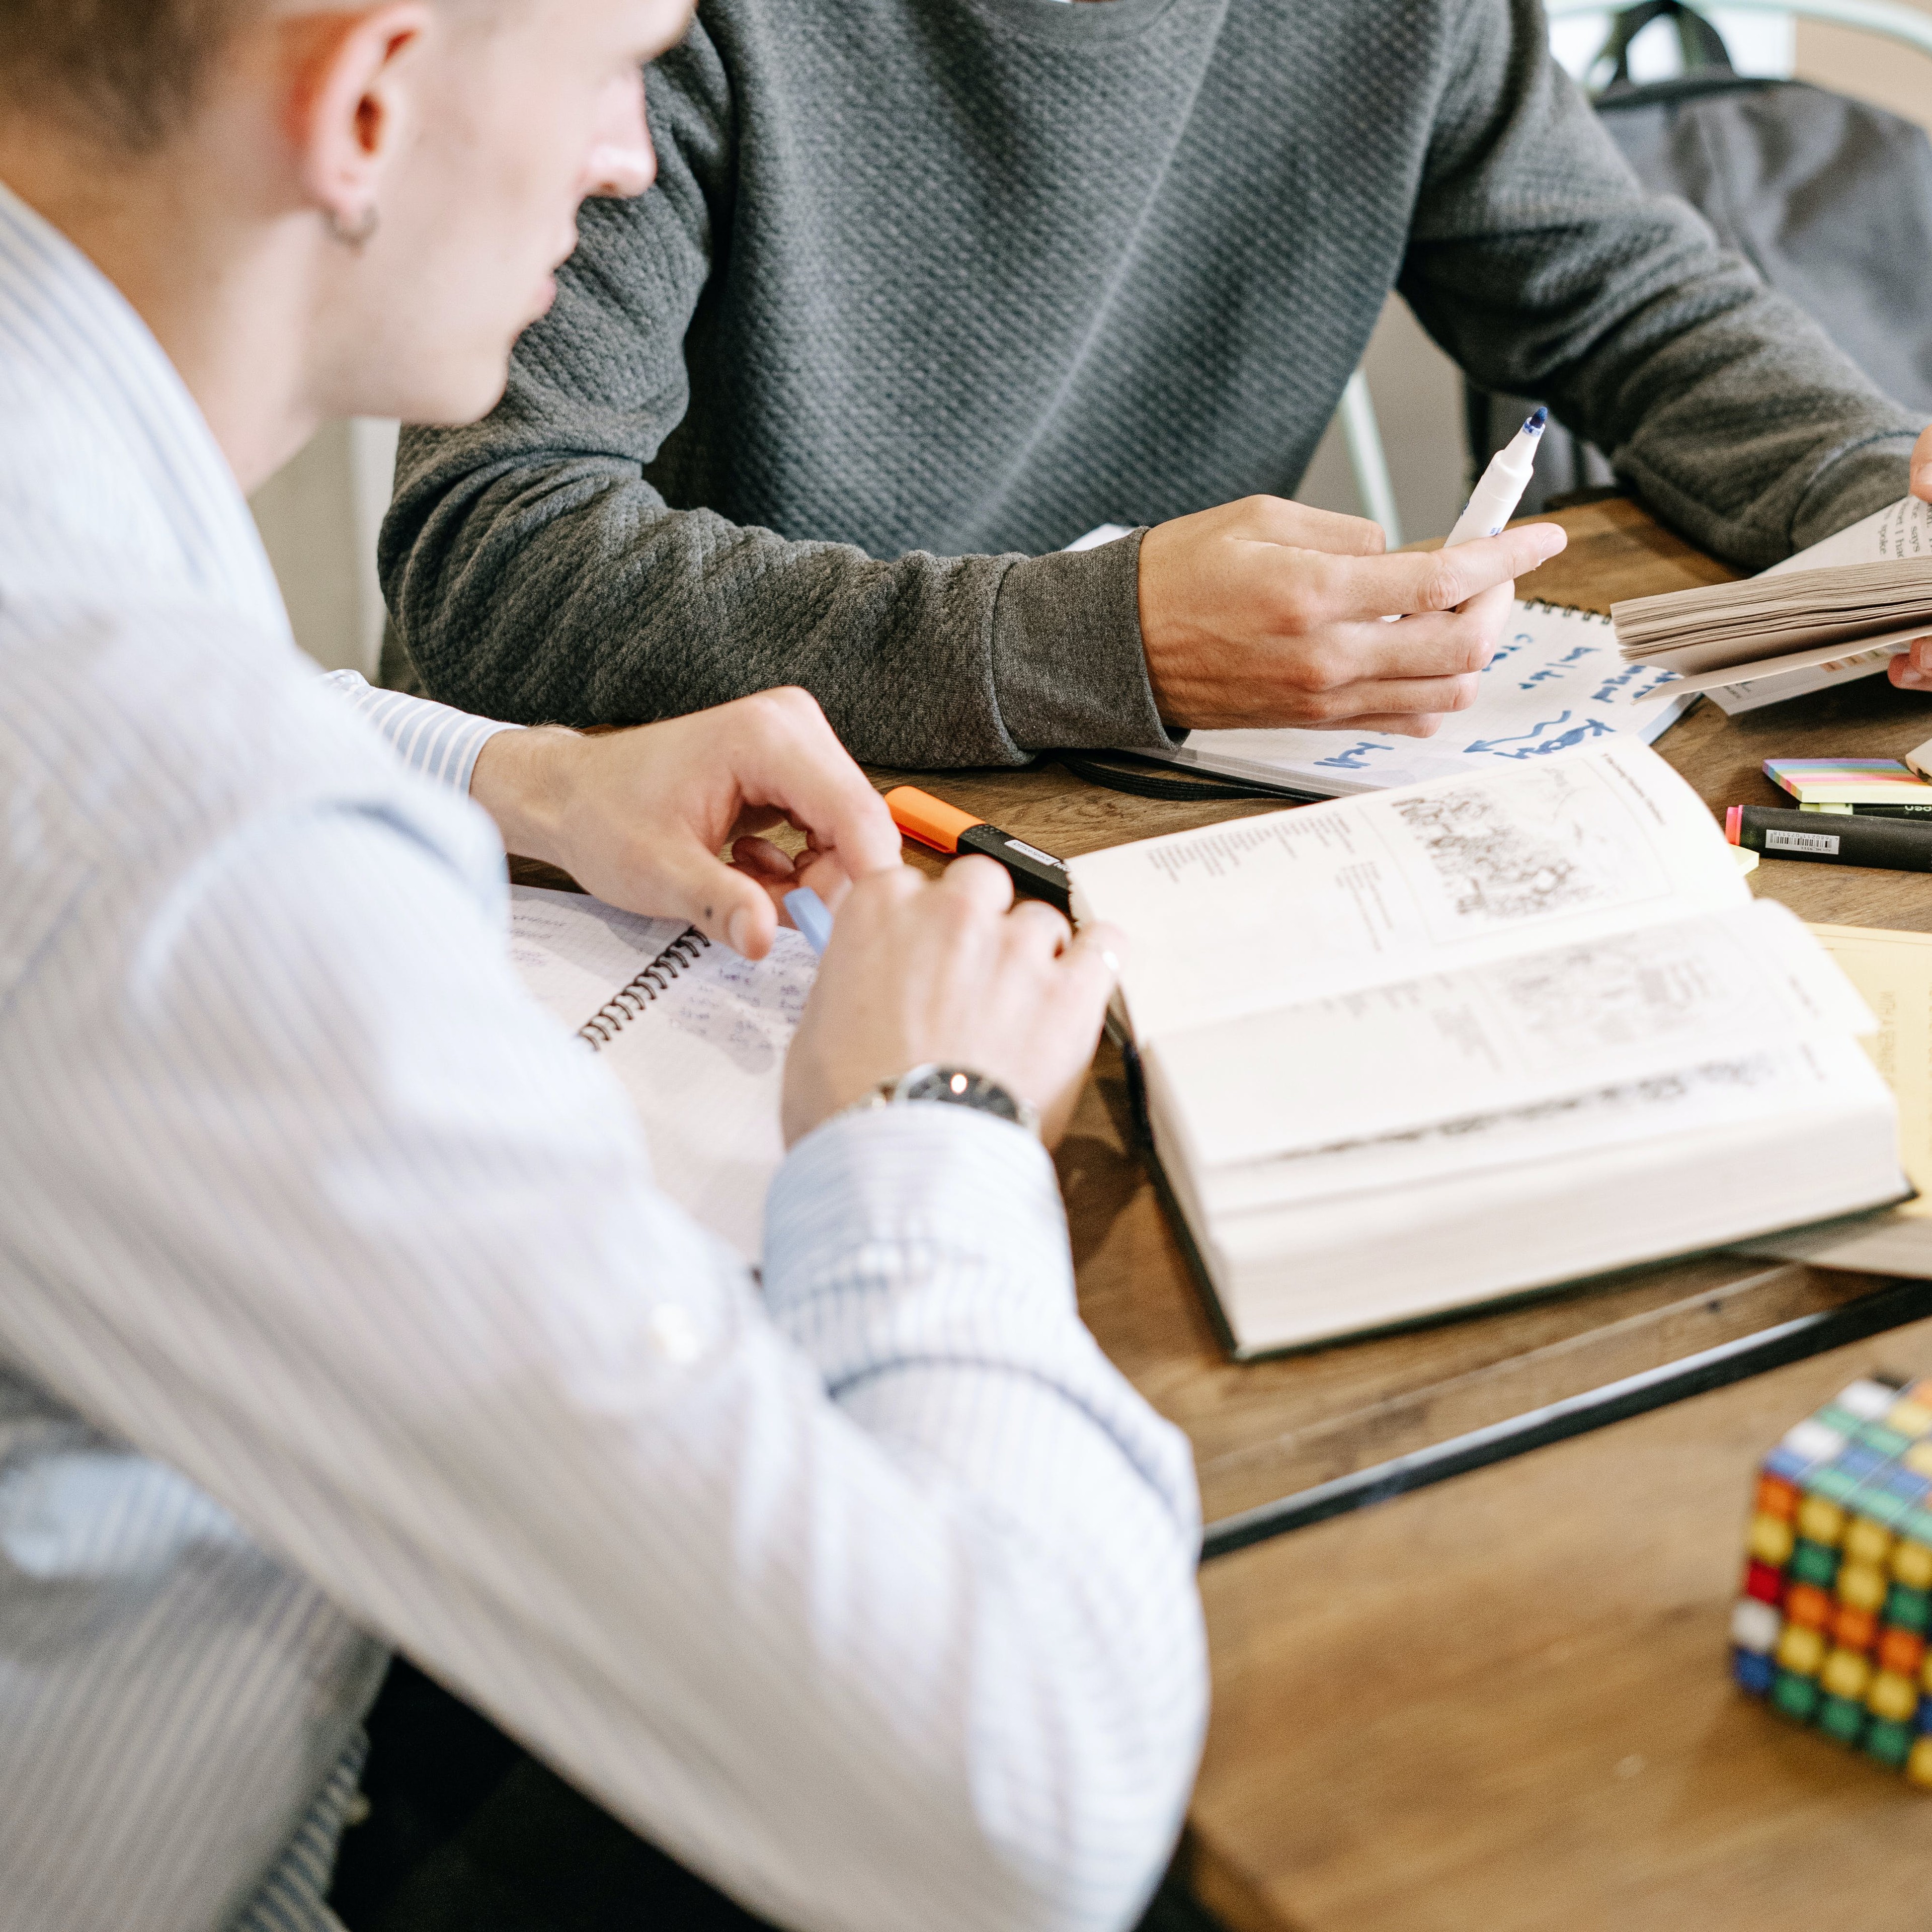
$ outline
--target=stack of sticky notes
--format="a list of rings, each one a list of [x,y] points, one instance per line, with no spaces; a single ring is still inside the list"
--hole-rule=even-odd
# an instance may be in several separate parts
[[[1762,1466],[1748,1533],[1746,1574],[1732,1621],[1733,1671],[1738,1684],[1780,1712],[1932,1788],[1932,1670],[1926,1652],[1932,1619],[1932,1380],[1908,1385],[1874,1375],[1854,1382],[1786,1436]]]
[[[1796,800],[1800,809],[1848,813],[1876,810],[1895,816],[1923,812],[1932,817],[1932,786],[1898,760],[1880,759],[1834,758],[1828,759],[1768,759],[1764,764],[1765,775]]]

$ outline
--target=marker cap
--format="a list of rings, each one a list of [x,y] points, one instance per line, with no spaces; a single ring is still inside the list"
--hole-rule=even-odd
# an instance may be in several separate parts
[[[832,916],[819,895],[811,887],[800,887],[784,896],[784,903],[796,928],[816,954],[822,955],[829,944],[832,925]]]
[[[1725,832],[1727,841],[1735,846],[1740,844],[1742,806],[1732,806],[1726,808],[1725,819]]]
[[[985,821],[910,785],[902,785],[888,790],[884,796],[894,821],[902,831],[944,853],[956,853],[961,835]]]

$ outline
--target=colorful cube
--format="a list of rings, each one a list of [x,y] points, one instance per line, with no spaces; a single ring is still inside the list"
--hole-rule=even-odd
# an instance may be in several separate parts
[[[1746,1535],[1746,1568],[1731,1623],[1733,1672],[1739,1687],[1791,1720],[1808,1724],[1930,1790],[1932,1784],[1932,1386],[1873,1375],[1855,1382],[1786,1436],[1762,1466]]]

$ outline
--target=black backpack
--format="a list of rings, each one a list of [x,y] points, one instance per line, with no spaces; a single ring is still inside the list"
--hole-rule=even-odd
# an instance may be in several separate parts
[[[1737,74],[1720,35],[1708,20],[1676,0],[1648,0],[1618,14],[1603,54],[1613,72],[1594,103],[1605,125],[1647,189],[1688,200],[1713,226],[1721,244],[1748,260],[1768,283],[1804,308],[1879,386],[1910,409],[1932,417],[1932,143],[1918,126],[1868,104],[1802,82]],[[1612,481],[1601,453],[1552,424],[1522,510],[1546,508],[1550,497]],[[1465,382],[1472,476],[1510,436],[1536,399],[1497,396]],[[1684,74],[1664,82],[1634,86],[1628,76],[1628,49],[1639,32],[1660,17],[1673,16],[1684,50]]]

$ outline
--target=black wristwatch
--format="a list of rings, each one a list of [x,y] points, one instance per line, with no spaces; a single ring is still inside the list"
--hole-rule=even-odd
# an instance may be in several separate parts
[[[928,1102],[962,1106],[1012,1123],[1036,1135],[1040,1131],[1038,1111],[1030,1102],[1015,1096],[1003,1085],[971,1070],[927,1062],[895,1078],[881,1082],[870,1094],[847,1111],[856,1112],[895,1105]]]

